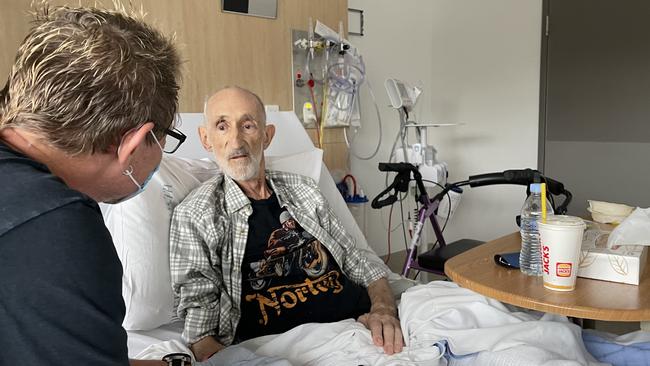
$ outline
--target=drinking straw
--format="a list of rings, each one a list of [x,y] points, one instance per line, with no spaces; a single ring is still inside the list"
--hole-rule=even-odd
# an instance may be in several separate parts
[[[541,198],[542,218],[542,223],[546,223],[547,212],[546,201],[546,183],[541,183]]]

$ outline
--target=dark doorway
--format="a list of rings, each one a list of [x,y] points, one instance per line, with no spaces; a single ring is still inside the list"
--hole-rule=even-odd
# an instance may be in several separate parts
[[[587,199],[610,201],[645,207],[650,205],[650,0],[544,0],[542,42],[539,165],[547,175],[562,181],[574,194],[574,202],[569,209],[571,214],[586,215]]]

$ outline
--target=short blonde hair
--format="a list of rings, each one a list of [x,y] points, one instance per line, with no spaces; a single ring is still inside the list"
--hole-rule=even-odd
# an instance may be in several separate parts
[[[6,86],[4,98],[0,94],[0,129],[11,127],[23,128],[39,135],[52,146],[72,155],[109,151],[108,147],[119,145],[123,134],[148,122],[155,122],[154,133],[161,138],[165,129],[172,126],[177,108],[180,77],[180,58],[172,40],[134,16],[122,12],[89,8],[50,7],[45,6],[36,13],[31,31],[20,46]]]

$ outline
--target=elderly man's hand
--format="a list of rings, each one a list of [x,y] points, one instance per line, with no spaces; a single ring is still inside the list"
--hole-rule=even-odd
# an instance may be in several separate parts
[[[358,318],[358,321],[368,328],[371,332],[373,343],[378,346],[383,347],[385,353],[389,355],[401,352],[403,347],[404,343],[399,320],[395,314],[395,309],[387,309],[379,308],[363,315]]]
[[[225,346],[218,342],[213,336],[208,336],[191,345],[190,348],[194,354],[197,361],[202,362],[207,360],[213,355],[225,348]]]
[[[357,320],[366,326],[371,332],[374,344],[383,348],[385,353],[390,355],[401,352],[404,344],[403,338],[394,298],[388,282],[386,278],[381,278],[371,283],[367,288],[371,303],[371,307],[370,312],[359,317]]]

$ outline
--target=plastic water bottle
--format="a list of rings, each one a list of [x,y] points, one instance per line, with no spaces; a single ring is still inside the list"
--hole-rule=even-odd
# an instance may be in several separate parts
[[[521,246],[520,257],[520,268],[523,273],[533,276],[542,276],[541,251],[537,221],[542,216],[541,197],[541,185],[537,183],[530,184],[530,194],[522,207],[520,221]],[[553,208],[547,199],[547,214],[553,214]]]

